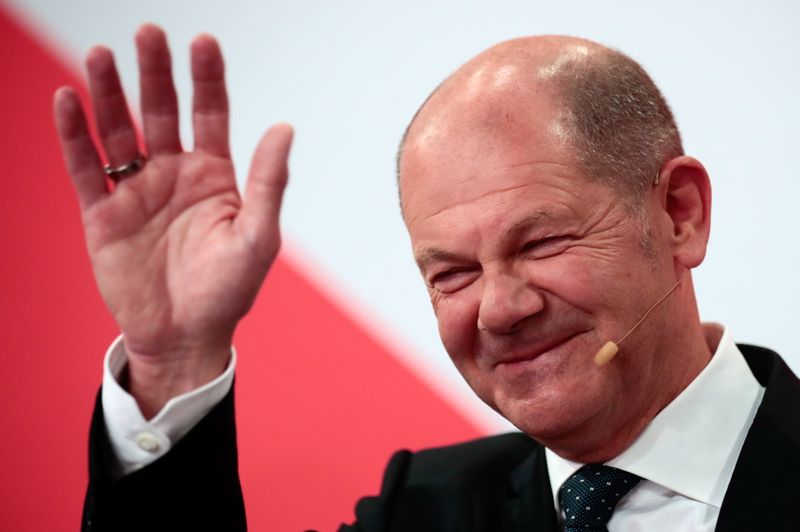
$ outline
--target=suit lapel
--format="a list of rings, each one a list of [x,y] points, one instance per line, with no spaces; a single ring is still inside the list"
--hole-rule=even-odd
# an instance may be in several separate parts
[[[796,529],[799,521],[797,514],[800,503],[800,497],[797,482],[800,471],[800,411],[796,408],[800,401],[800,382],[777,355],[765,349],[747,346],[739,346],[758,381],[766,388],[765,393],[740,454],[721,508],[717,526],[717,531],[785,530]]]
[[[514,496],[507,503],[514,531],[535,532],[559,532],[545,457],[544,448],[538,445],[531,455],[512,472],[511,481]]]

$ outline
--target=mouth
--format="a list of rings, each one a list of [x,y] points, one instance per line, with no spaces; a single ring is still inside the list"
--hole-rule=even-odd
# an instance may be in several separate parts
[[[570,342],[575,338],[588,331],[582,330],[553,339],[547,342],[540,343],[531,349],[520,350],[520,352],[504,356],[493,365],[495,369],[515,371],[518,370],[524,370],[529,364],[543,355],[556,351]]]

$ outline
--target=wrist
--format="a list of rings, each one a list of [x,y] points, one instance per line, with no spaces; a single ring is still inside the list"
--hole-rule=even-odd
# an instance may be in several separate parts
[[[231,355],[230,341],[224,341],[154,353],[144,353],[131,350],[126,343],[127,358],[128,362],[126,372],[122,375],[121,384],[135,399],[143,416],[147,419],[154,417],[166,404],[172,398],[194,390],[212,381],[224,372],[229,362]]]

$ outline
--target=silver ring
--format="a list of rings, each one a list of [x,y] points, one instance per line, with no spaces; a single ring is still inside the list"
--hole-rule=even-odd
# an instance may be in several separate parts
[[[116,182],[137,172],[142,169],[146,161],[146,158],[140,151],[134,160],[128,163],[114,167],[108,164],[104,166],[104,172],[108,175],[110,179]]]

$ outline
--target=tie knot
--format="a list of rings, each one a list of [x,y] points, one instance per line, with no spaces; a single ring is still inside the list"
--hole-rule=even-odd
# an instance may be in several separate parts
[[[565,517],[565,528],[567,532],[582,530],[606,530],[606,524],[610,519],[616,505],[641,479],[636,475],[608,466],[590,464],[583,467],[566,480],[559,491],[559,498]]]

